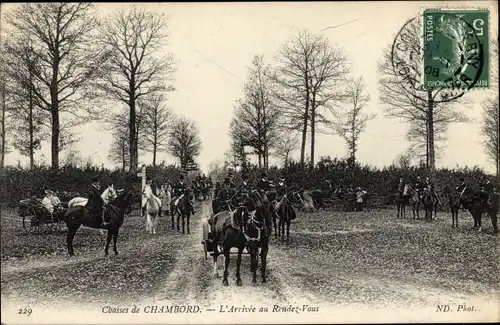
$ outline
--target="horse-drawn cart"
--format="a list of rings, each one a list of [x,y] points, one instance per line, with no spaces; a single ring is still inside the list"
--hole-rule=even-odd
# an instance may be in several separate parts
[[[41,227],[46,226],[51,231],[60,229],[60,216],[65,213],[66,208],[61,204],[54,207],[54,211],[50,212],[43,204],[35,199],[24,199],[19,202],[18,207],[18,213],[22,220],[23,229],[29,234],[35,229],[40,233]]]

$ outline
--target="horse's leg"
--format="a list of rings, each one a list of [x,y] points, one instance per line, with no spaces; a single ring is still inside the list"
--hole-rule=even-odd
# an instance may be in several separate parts
[[[190,215],[192,214],[188,213],[186,218],[187,230],[187,234],[190,234]]]
[[[261,259],[261,270],[262,282],[264,283],[267,281],[266,278],[267,255],[269,247],[269,240],[267,237],[262,240],[262,242],[261,240],[262,246],[260,253]]]
[[[179,213],[177,213],[177,231],[180,232],[180,222],[181,214]]]
[[[117,230],[114,230],[112,234],[113,238],[113,250],[116,256],[117,255],[119,254],[117,250],[117,241],[118,233],[119,229],[115,229]]]
[[[175,218],[175,210],[173,209],[171,209],[171,230],[174,230]]]
[[[228,280],[228,269],[230,261],[230,249],[231,247],[226,243],[222,244],[224,245],[223,249],[224,257],[224,267],[223,280],[223,284],[224,286],[228,286],[229,285]],[[224,242],[227,240],[225,239],[224,239]]]
[[[290,231],[291,221],[289,218],[286,223],[287,240],[287,244],[289,244],[290,240]]]
[[[270,212],[273,213],[273,220],[275,232],[275,239],[279,238],[278,237],[278,227],[277,223],[278,221],[278,217],[272,212],[274,211]]]
[[[74,256],[73,244],[73,240],[80,225],[78,223],[78,225],[70,227],[68,227],[67,240],[67,244],[68,252],[70,256]]]
[[[241,246],[237,248],[239,249],[238,250],[237,262],[236,275],[237,280],[236,282],[237,286],[242,286],[242,282],[240,272],[241,263],[242,259],[242,254],[245,247],[246,246]]]
[[[219,253],[216,242],[215,244],[214,242],[214,246],[213,257],[214,263],[213,276],[217,278],[221,277],[220,276],[218,272],[218,265],[217,265]]]
[[[285,240],[285,218],[286,218],[285,214],[282,214],[280,217],[280,222],[279,220],[280,226],[280,232],[281,242],[283,243]]]
[[[252,280],[252,284],[256,284],[256,273],[258,265],[258,251],[259,251],[258,247],[253,247],[249,248],[250,253],[251,257],[251,264]]]
[[[496,235],[499,231],[498,230],[497,221],[497,217],[495,211],[494,212],[492,208],[491,210],[493,211],[489,211],[493,228],[494,229],[493,231]]]
[[[112,237],[112,231],[110,230],[107,231],[107,236],[105,248],[105,256],[108,256],[109,247]]]
[[[185,231],[185,222],[186,216],[183,212],[182,217],[182,232],[184,235]]]

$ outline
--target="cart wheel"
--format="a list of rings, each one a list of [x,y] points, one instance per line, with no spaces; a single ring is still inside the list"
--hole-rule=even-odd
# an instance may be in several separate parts
[[[34,210],[30,208],[31,209],[26,210],[24,214],[22,219],[23,227],[26,233],[28,234],[32,233],[33,229],[32,227],[37,227],[38,229],[38,224],[39,222]]]
[[[207,246],[207,242],[205,241],[203,241],[204,253],[205,261],[208,257]]]

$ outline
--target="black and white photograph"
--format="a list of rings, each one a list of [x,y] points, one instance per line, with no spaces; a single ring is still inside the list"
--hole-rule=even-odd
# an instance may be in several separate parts
[[[224,324],[500,322],[500,237],[498,227],[500,200],[500,143],[498,1],[334,1],[330,2],[113,2],[1,3],[0,8],[0,172],[1,324]]]

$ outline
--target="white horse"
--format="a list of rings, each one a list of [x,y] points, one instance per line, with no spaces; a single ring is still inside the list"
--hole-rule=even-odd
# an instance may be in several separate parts
[[[107,204],[111,202],[117,198],[117,193],[113,185],[110,185],[106,190],[105,189],[101,195],[101,196],[104,202]],[[80,197],[75,197],[68,202],[68,208],[70,208],[76,206],[85,206],[88,202],[88,198]]]
[[[109,185],[107,189],[102,192],[101,197],[106,204],[108,204],[113,201],[117,198],[117,193],[113,185]],[[76,206],[85,206],[88,202],[88,198],[80,197],[75,197],[68,202],[68,208],[70,208]],[[104,232],[101,228],[99,233],[104,234]]]
[[[146,202],[146,231],[152,234],[156,234],[156,230],[157,220],[159,213],[160,208],[159,199],[154,196],[151,186],[146,185],[143,192],[145,196]]]

